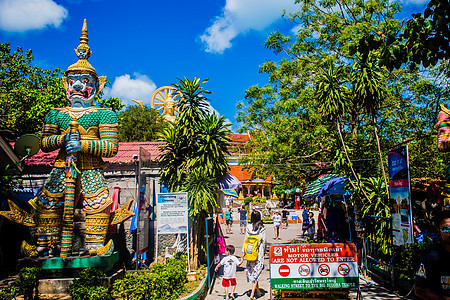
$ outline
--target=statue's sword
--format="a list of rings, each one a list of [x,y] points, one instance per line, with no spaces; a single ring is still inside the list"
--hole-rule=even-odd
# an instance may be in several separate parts
[[[79,171],[76,166],[77,158],[77,152],[67,156],[66,161],[66,165],[65,184],[66,182],[64,197],[64,206],[62,222],[61,252],[60,257],[66,257],[72,254],[72,250],[73,226],[74,204],[75,196],[76,178]],[[78,122],[74,118],[69,124],[70,129],[68,130],[71,132],[78,132]]]

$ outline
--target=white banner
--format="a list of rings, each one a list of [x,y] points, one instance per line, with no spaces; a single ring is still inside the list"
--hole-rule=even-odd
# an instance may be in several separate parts
[[[157,218],[158,226],[157,230],[158,234],[188,233],[188,193],[161,193],[157,195]]]

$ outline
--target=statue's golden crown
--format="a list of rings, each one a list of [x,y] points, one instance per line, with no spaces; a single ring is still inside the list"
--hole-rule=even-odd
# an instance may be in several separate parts
[[[92,75],[98,79],[97,73],[95,69],[88,61],[88,59],[92,53],[88,44],[87,22],[85,18],[84,21],[79,46],[74,50],[79,60],[76,63],[69,66],[65,73],[65,74],[82,73],[87,73]]]

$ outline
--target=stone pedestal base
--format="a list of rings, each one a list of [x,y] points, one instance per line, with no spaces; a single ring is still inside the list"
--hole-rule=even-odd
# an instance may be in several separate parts
[[[39,280],[38,292],[42,295],[68,294],[69,294],[69,286],[72,282],[74,278],[55,278],[51,279],[43,279]],[[102,283],[104,287],[111,285],[116,279],[120,279],[124,277],[125,271],[122,269],[109,276],[104,278],[103,283]]]

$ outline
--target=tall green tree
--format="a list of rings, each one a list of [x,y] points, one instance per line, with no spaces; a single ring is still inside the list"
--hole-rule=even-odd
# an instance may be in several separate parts
[[[125,106],[120,98],[115,97],[103,98],[105,99],[102,98],[103,94],[103,91],[102,91],[96,95],[96,99],[95,106],[102,108],[109,108],[113,111],[117,113],[119,113]],[[108,81],[107,84],[109,83]]]
[[[316,78],[316,96],[319,103],[319,108],[324,114],[329,116],[331,120],[335,120],[337,129],[347,163],[355,180],[356,180],[359,190],[364,194],[367,199],[369,199],[364,189],[362,189],[359,176],[354,169],[348,153],[346,144],[343,137],[341,127],[341,119],[345,113],[346,113],[353,107],[350,95],[350,89],[346,86],[345,75],[345,71],[343,67],[334,68],[332,64],[328,69],[320,68],[320,72]],[[350,183],[355,191],[356,187],[351,178],[350,177]]]
[[[133,142],[154,141],[158,140],[158,136],[164,129],[167,125],[167,121],[154,109],[146,106],[142,107],[135,105],[126,107],[126,109],[118,114],[119,124],[119,141],[124,142]]]
[[[40,131],[46,114],[51,108],[66,106],[68,102],[65,96],[64,89],[60,78],[63,74],[59,68],[52,70],[45,70],[33,65],[33,56],[31,50],[24,51],[21,47],[17,47],[16,51],[11,52],[10,43],[0,44],[0,127],[3,133],[12,139],[26,133],[36,133]]]
[[[279,61],[266,61],[259,70],[269,76],[269,84],[263,87],[253,86],[246,91],[245,100],[237,104],[240,111],[238,119],[243,125],[241,131],[251,130],[254,143],[249,143],[253,151],[246,159],[249,166],[257,171],[257,165],[275,175],[276,180],[290,185],[293,179],[298,182],[304,178],[308,179],[321,172],[331,172],[333,167],[332,163],[340,159],[347,149],[356,172],[364,176],[383,174],[383,168],[387,151],[400,143],[423,138],[424,134],[433,135],[432,115],[438,96],[430,91],[437,90],[438,84],[416,70],[411,70],[407,67],[391,71],[379,62],[384,53],[378,48],[372,49],[362,41],[362,37],[372,34],[397,35],[402,31],[402,23],[393,17],[400,11],[400,4],[383,0],[371,1],[298,1],[298,12],[289,15],[288,19],[299,26],[295,36],[285,35],[279,30],[272,33],[264,45],[280,57]],[[336,108],[323,103],[325,94],[320,95],[322,88],[330,88],[331,78],[323,79],[323,72],[331,65],[342,70],[338,80],[340,85],[348,90],[348,100],[331,102]],[[347,147],[341,143],[337,126],[329,122],[331,117],[338,114],[342,137]],[[298,175],[290,174],[284,178],[283,166]],[[321,80],[323,87],[316,88]],[[282,167],[270,167],[282,163]],[[311,169],[312,164],[321,167]],[[370,51],[361,51],[365,46]],[[296,163],[302,168],[295,168]],[[334,169],[339,172],[344,169]]]
[[[388,73],[376,64],[376,60],[371,60],[371,54],[370,56],[357,61],[354,65],[356,66],[353,70],[352,77],[353,75],[353,90],[352,95],[361,105],[371,119],[371,123],[374,130],[374,135],[376,142],[379,157],[380,165],[387,193],[389,195],[388,183],[383,160],[383,155],[380,144],[377,122],[377,115],[380,108],[387,101],[383,101],[389,96],[385,84],[390,78],[384,74]]]
[[[218,205],[217,200],[217,184],[227,172],[228,168],[227,156],[229,127],[223,116],[219,118],[213,114],[208,114],[208,98],[205,96],[212,93],[201,86],[208,81],[196,78],[189,80],[185,78],[184,80],[178,79],[178,83],[174,85],[183,96],[177,105],[180,113],[172,124],[165,129],[161,135],[161,140],[165,142],[159,162],[161,166],[160,175],[161,179],[170,191],[187,191],[189,196],[189,216],[192,221],[191,232],[191,265],[196,268],[199,263],[205,262],[205,254],[203,250],[205,230],[205,218],[209,216]]]

